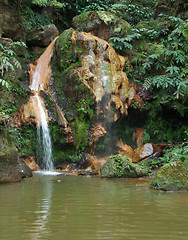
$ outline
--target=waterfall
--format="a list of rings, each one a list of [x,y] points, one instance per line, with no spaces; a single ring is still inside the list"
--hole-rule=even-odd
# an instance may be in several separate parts
[[[52,158],[52,146],[49,128],[48,125],[48,116],[44,101],[40,94],[42,90],[43,91],[47,91],[48,87],[47,84],[48,84],[51,73],[50,63],[52,55],[54,45],[57,38],[55,38],[38,60],[34,63],[30,65],[30,72],[29,70],[30,78],[30,88],[32,92],[31,96],[30,97],[30,101],[33,107],[34,113],[35,111],[37,130],[37,135],[39,146],[42,145],[40,150],[42,151],[41,156],[42,154],[43,163],[45,170],[51,171],[55,169],[54,168]]]
[[[46,117],[45,111],[39,96],[38,93],[35,94],[39,111],[39,113],[37,121],[37,132],[38,142],[40,141],[41,143],[41,134],[42,136],[42,142],[43,162],[45,166],[45,169],[50,171],[54,170],[54,168],[52,160],[52,147],[50,133],[48,126],[48,123]],[[41,130],[42,128],[42,132]]]

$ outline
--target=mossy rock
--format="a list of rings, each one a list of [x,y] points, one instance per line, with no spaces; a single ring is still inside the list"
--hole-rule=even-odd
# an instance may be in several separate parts
[[[188,190],[188,159],[183,162],[182,161],[178,161],[170,163],[167,164],[160,169],[159,169],[154,178],[152,182],[150,187],[153,189],[160,190],[169,191]]]
[[[17,148],[15,146],[9,138],[4,133],[0,133],[0,183],[4,183],[17,182],[21,181],[21,179],[26,177],[30,177],[33,175],[32,174],[31,170],[27,167],[25,163],[19,159],[18,152]]]
[[[68,70],[72,64],[76,63],[77,61],[76,55],[74,51],[74,48],[72,42],[72,34],[74,30],[75,29],[69,28],[71,29],[66,30],[61,34],[57,40],[56,45],[56,50],[58,59],[57,60],[58,64],[60,67],[62,71]]]
[[[112,155],[107,161],[104,165],[101,166],[101,177],[110,178],[120,178],[118,177],[125,178],[136,178],[143,177],[149,175],[149,170],[146,168],[140,167],[139,165],[135,164],[132,163],[128,158],[118,155]]]
[[[73,25],[78,31],[91,32],[96,36],[105,40],[107,40],[111,37],[118,36],[118,37],[125,36],[131,33],[132,28],[130,24],[126,21],[109,12],[103,11],[89,11],[77,16],[73,18]]]

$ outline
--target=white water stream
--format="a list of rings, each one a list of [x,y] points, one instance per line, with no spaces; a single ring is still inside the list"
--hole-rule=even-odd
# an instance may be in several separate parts
[[[53,171],[54,169],[52,158],[52,146],[49,128],[48,125],[48,116],[44,101],[40,94],[41,91],[45,91],[48,87],[47,87],[51,74],[50,62],[51,60],[54,45],[57,38],[55,38],[38,60],[35,63],[30,65],[31,70],[30,71],[30,76],[31,80],[30,87],[31,90],[33,95],[31,97],[36,117],[37,131],[37,135],[39,146],[38,146],[40,150],[40,154],[42,157],[43,161],[44,169],[48,171]]]
[[[37,92],[35,96],[36,96],[39,113],[37,121],[37,135],[39,142],[41,141],[41,137],[42,135],[42,140],[43,162],[45,169],[46,170],[50,171],[54,170],[54,168],[52,160],[52,147],[50,133],[47,120],[46,117],[45,111],[40,97],[39,96]]]

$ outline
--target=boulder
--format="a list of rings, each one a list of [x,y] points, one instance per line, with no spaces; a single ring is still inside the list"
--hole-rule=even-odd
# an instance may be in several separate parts
[[[112,122],[116,120],[120,113],[123,115],[127,115],[129,106],[134,101],[135,97],[133,90],[135,90],[129,86],[128,78],[123,70],[127,59],[117,54],[113,47],[106,41],[89,33],[76,31],[71,28],[64,31],[57,40],[56,45],[56,54],[53,59],[53,65],[57,67],[60,73],[56,79],[54,85],[57,103],[64,112],[66,117],[68,112],[73,112],[76,120],[74,135],[77,147],[84,142],[92,148],[92,153],[94,153],[95,145],[106,132],[106,121]],[[88,121],[93,115],[95,110],[97,121]],[[82,134],[82,139],[77,135],[81,130],[86,135]],[[89,141],[85,141],[88,136]],[[111,117],[109,118],[109,112]]]
[[[27,177],[31,177],[32,175],[32,173],[30,169],[26,166],[24,162],[19,159],[18,152],[17,148],[14,145],[4,134],[0,133],[0,183],[4,183],[17,182],[21,181],[21,179]]]
[[[19,13],[19,11],[16,11],[15,8],[14,3],[11,5],[7,5],[2,1],[0,1],[0,37],[10,37],[13,41],[24,40],[24,35],[22,27],[21,20]]]
[[[89,12],[85,12],[80,15],[74,17],[73,20],[73,27],[77,29],[79,31],[89,32],[102,39],[107,40],[111,37],[115,37],[116,36],[118,37],[125,36],[131,33],[132,28],[130,24],[124,20],[109,12],[103,11],[87,11]]]
[[[57,28],[54,24],[49,24],[44,27],[44,29],[37,29],[32,32],[28,33],[26,39],[27,43],[32,46],[36,46],[45,47],[49,45],[50,44],[50,40],[56,37],[59,33],[59,32]]]
[[[32,156],[29,156],[22,158],[23,162],[32,170],[30,171],[36,171],[40,170],[40,168],[36,162],[35,161],[34,157]]]
[[[126,157],[125,157],[118,155],[112,155],[107,161],[106,163],[102,165],[100,170],[101,172],[101,177],[112,178],[120,178],[118,177],[125,178],[137,178],[141,177],[146,176],[148,175],[150,171],[146,168],[140,167],[140,166],[133,163]]]
[[[160,190],[169,191],[188,190],[188,157],[184,162],[180,161],[169,163],[165,165],[159,169],[154,177],[150,187],[153,189]]]

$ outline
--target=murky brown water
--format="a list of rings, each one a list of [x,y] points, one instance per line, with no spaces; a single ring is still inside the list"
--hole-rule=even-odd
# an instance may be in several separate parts
[[[141,180],[115,180],[86,177],[64,176],[40,176],[36,175],[31,179],[25,180],[20,183],[0,185],[0,240],[34,240],[38,239],[49,240],[126,240],[134,239],[151,240],[188,240],[188,192],[169,193],[153,191],[148,188],[149,183]]]

